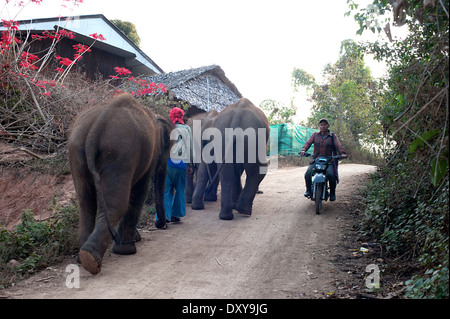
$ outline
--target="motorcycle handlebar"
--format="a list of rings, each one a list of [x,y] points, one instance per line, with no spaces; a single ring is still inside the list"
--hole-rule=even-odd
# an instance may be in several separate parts
[[[308,153],[304,153],[303,156],[301,154],[301,157],[314,157],[312,158],[315,159],[319,157],[323,157],[331,159],[331,158],[334,159],[341,159],[343,158],[342,155],[328,156],[315,156],[312,154]]]

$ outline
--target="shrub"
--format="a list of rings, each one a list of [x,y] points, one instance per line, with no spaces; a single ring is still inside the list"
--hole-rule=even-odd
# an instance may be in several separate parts
[[[0,226],[0,270],[1,276],[0,283],[0,287],[4,287],[11,283],[12,280],[22,278],[60,260],[64,256],[75,254],[78,248],[78,213],[76,207],[71,206],[57,209],[52,218],[45,221],[35,221],[33,212],[29,210],[23,212],[21,221],[11,232]],[[16,260],[19,264],[15,266],[8,264],[12,260]]]

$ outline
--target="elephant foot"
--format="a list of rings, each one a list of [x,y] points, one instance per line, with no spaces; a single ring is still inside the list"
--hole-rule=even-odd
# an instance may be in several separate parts
[[[239,201],[238,201],[235,206],[234,209],[238,211],[238,212],[242,214],[249,215],[249,217],[252,213],[252,205],[246,205]]]
[[[135,238],[135,242],[137,242],[141,241],[141,236],[138,230],[136,228]]]
[[[204,208],[204,203],[194,203],[194,201],[191,205],[191,209],[196,210],[203,210]]]
[[[252,212],[251,210],[247,210],[239,208],[236,208],[237,211],[242,214],[246,215],[251,216]]]
[[[134,242],[129,243],[123,244],[117,245],[119,244],[114,244],[113,249],[112,248],[113,253],[121,255],[128,255],[135,254],[136,252],[136,247]]]
[[[217,195],[208,195],[206,196],[205,196],[204,200],[208,202],[216,202],[217,200]]]
[[[235,217],[234,216],[232,212],[220,212],[219,217],[220,219],[225,220],[231,220]]]
[[[166,229],[167,227],[167,225],[165,221],[165,217],[164,219],[157,219],[155,223],[156,228],[161,229]]]
[[[101,257],[91,249],[83,246],[80,250],[79,255],[79,259],[84,269],[94,275],[98,274],[101,270]]]

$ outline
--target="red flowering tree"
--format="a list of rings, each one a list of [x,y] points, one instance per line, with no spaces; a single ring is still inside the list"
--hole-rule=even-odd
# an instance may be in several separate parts
[[[126,90],[136,96],[156,95],[165,92],[164,86],[133,77],[132,72],[124,67],[117,66],[111,70],[112,76],[105,81],[89,82],[81,76],[71,70],[81,59],[84,54],[90,54],[92,47],[96,41],[105,41],[104,35],[96,33],[89,34],[95,41],[89,46],[79,43],[73,44],[73,56],[60,56],[55,54],[55,46],[65,38],[76,41],[75,34],[62,28],[46,31],[41,34],[32,34],[20,31],[19,22],[12,20],[1,19],[1,24],[4,28],[0,35],[0,98],[2,102],[0,106],[0,140],[4,140],[43,151],[53,152],[65,146],[67,131],[73,120],[80,111],[121,91],[117,87],[124,89],[129,83],[133,83],[133,90]],[[39,55],[31,51],[31,44],[36,41],[49,41],[50,45],[44,52]],[[30,0],[27,4],[22,1],[6,0],[6,5],[22,6],[33,5],[40,5],[44,0]],[[81,0],[63,0],[63,6],[76,6],[84,2]]]

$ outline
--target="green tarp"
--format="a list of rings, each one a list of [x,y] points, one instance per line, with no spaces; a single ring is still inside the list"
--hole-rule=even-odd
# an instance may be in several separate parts
[[[301,149],[312,133],[317,131],[317,129],[313,129],[289,123],[285,123],[287,124],[270,125],[270,131],[269,154],[272,155],[276,153],[275,146],[276,141],[278,145],[278,154],[285,155],[297,154]],[[308,153],[313,153],[313,146],[311,146],[308,151]]]

